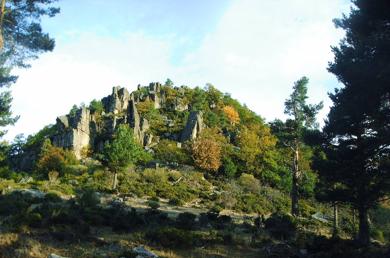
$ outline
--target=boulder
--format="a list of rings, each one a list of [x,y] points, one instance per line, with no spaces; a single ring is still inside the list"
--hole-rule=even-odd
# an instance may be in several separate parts
[[[68,257],[61,256],[54,253],[52,253],[48,255],[48,258],[66,258]]]
[[[146,249],[142,246],[137,246],[139,247],[134,247],[132,250],[134,254],[135,254],[137,258],[158,258],[158,256],[152,252]]]

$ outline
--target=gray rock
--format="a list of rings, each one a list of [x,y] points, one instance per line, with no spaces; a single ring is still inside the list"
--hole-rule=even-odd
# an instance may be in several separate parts
[[[104,106],[105,112],[109,113],[113,113],[115,114],[120,113],[126,110],[127,110],[128,104],[129,104],[130,96],[129,92],[124,88],[120,88],[118,85],[117,87],[113,87],[111,95],[106,97],[102,99],[102,102]]]
[[[72,149],[78,159],[80,159],[82,150],[84,147],[88,147],[90,143],[90,124],[91,118],[89,109],[83,107],[77,111],[75,117],[69,117],[69,116],[57,118],[56,127],[60,134],[53,136],[53,145],[64,148]]]
[[[317,212],[311,216],[312,218],[322,222],[325,223],[330,223],[329,217],[328,219],[324,214],[321,213],[321,212]]]
[[[15,190],[15,192],[19,192],[23,194],[27,194],[35,198],[44,198],[46,194],[43,192],[38,190],[32,189],[19,189]]]
[[[154,104],[154,108],[158,109],[161,108],[161,107],[163,103],[162,99],[160,98],[161,88],[162,87],[160,83],[150,83],[149,86],[149,97],[148,99],[152,101]]]
[[[48,258],[68,258],[63,256],[62,256],[52,253],[50,254],[49,254]]]
[[[162,85],[160,83],[156,82],[152,83],[150,83],[149,86],[149,90],[150,92],[154,92],[157,93],[161,91],[161,89]]]
[[[22,177],[24,178],[20,179],[19,183],[22,184],[33,182],[35,180],[31,177]]]
[[[152,252],[150,251],[149,251],[142,246],[139,246],[132,249],[132,250],[137,256],[135,257],[140,258],[158,258],[158,256]]]
[[[196,139],[204,128],[204,125],[201,111],[192,111],[189,116],[185,127],[181,134],[181,139],[180,137],[181,142],[183,142]]]

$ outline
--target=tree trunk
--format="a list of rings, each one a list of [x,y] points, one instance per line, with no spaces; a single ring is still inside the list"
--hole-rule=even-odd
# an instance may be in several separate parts
[[[338,235],[338,207],[337,202],[334,202],[333,207],[333,229],[332,236],[335,237]]]
[[[299,169],[298,163],[299,159],[299,150],[297,146],[294,151],[293,169],[292,178],[291,200],[291,213],[293,216],[297,216],[299,215],[298,198],[298,189]]]
[[[3,29],[4,18],[5,10],[5,6],[6,0],[1,0],[0,15],[0,50],[2,50],[4,46]]]
[[[118,182],[117,176],[117,172],[114,173],[113,184],[113,190],[116,190]]]
[[[359,242],[363,245],[369,245],[370,241],[369,231],[368,212],[367,208],[363,207],[360,207],[359,210],[359,227],[358,238]]]

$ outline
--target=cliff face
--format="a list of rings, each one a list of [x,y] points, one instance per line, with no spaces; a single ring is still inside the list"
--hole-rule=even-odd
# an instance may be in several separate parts
[[[124,88],[114,87],[111,94],[101,100],[103,111],[100,112],[92,111],[87,107],[83,107],[73,114],[58,117],[55,126],[56,133],[52,137],[52,141],[55,146],[61,147],[73,150],[77,158],[81,159],[84,149],[101,150],[106,142],[110,140],[117,126],[121,124],[128,124],[134,131],[134,136],[139,143],[145,147],[147,147],[158,142],[161,135],[153,135],[150,129],[150,122],[137,109],[137,105],[143,103],[151,103],[155,109],[172,109],[176,112],[187,112],[188,108],[188,104],[184,104],[175,99],[174,105],[166,102],[165,91],[162,90],[162,85],[158,83],[150,83],[149,86],[138,86],[137,91],[130,93]],[[190,112],[186,124],[180,133],[176,137],[177,140],[183,142],[195,139],[199,134],[204,126],[201,112]]]

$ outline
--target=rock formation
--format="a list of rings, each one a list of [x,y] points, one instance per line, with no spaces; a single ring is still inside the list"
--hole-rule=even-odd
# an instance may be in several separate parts
[[[163,108],[173,110],[176,112],[183,112],[188,110],[188,104],[184,104],[178,99],[174,106],[168,106],[165,102],[165,94],[163,87],[160,83],[151,83],[147,86],[138,86],[137,91],[130,93],[124,88],[114,87],[111,94],[101,100],[104,111],[100,113],[91,112],[87,107],[80,108],[76,113],[58,117],[55,125],[56,133],[51,137],[52,143],[56,146],[73,150],[77,158],[82,158],[82,153],[84,148],[90,148],[93,150],[101,151],[105,143],[110,140],[117,126],[121,124],[128,124],[134,131],[134,136],[138,143],[146,147],[156,144],[160,137],[160,135],[152,135],[149,121],[138,112],[137,108],[137,104],[148,100],[153,102],[155,109]],[[174,137],[162,136],[182,142],[195,139],[199,134],[204,126],[201,112],[191,112],[185,127],[182,131]]]
[[[187,123],[181,135],[181,142],[190,141],[188,140],[193,140],[198,137],[202,130],[204,126],[202,115],[202,111],[195,111],[191,112],[188,118]]]
[[[62,132],[62,134],[55,135],[53,138],[53,144],[64,148],[68,148],[73,150],[77,158],[81,158],[81,153],[83,148],[87,148],[90,144],[90,126],[91,118],[89,109],[83,107],[76,112],[75,116],[71,116],[69,115],[58,117],[56,125],[58,130]]]
[[[114,87],[111,95],[104,98],[102,100],[104,107],[106,113],[112,113],[116,114],[121,112],[127,109],[129,103],[130,97],[130,95],[126,88]]]

